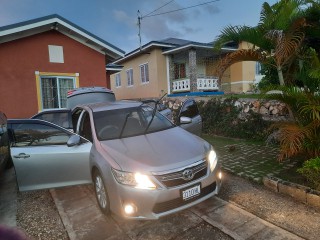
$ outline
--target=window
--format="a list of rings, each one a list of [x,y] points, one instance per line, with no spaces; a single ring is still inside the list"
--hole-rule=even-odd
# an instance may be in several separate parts
[[[90,121],[90,117],[88,112],[84,112],[83,117],[82,117],[79,131],[79,135],[83,137],[91,142],[93,141],[92,134],[91,126]]]
[[[121,87],[121,78],[120,73],[118,73],[115,75],[116,87]]]
[[[256,62],[255,70],[256,69],[255,71],[255,75],[261,75],[261,63],[260,62]]]
[[[127,75],[127,85],[129,86],[133,86],[133,69],[129,69],[126,71]]]
[[[186,72],[185,63],[175,63],[174,65],[174,69],[175,79],[186,78]]]
[[[64,60],[63,47],[61,46],[48,45],[49,53],[49,62],[54,63],[64,63]]]
[[[66,145],[69,138],[68,134],[58,129],[42,124],[34,124],[24,123],[22,124],[12,124],[12,132],[14,137],[12,142],[13,146],[18,147],[36,146],[55,145]]]
[[[43,109],[54,108],[65,108],[66,106],[67,94],[68,90],[75,88],[75,80],[74,78],[66,77],[59,77],[52,76],[48,77],[41,77],[41,85],[42,103],[42,107]]]
[[[140,65],[140,74],[141,82],[144,83],[148,83],[149,81],[149,77],[148,64],[142,64],[144,65]]]

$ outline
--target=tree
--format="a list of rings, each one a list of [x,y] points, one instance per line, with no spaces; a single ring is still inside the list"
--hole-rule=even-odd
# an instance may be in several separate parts
[[[280,85],[286,85],[283,69],[289,69],[297,57],[300,49],[305,39],[305,29],[307,25],[305,14],[306,10],[302,10],[306,3],[305,1],[297,0],[282,0],[271,6],[266,2],[262,5],[262,9],[260,13],[260,21],[256,27],[240,26],[227,26],[221,33],[214,42],[215,49],[220,49],[226,43],[231,41],[239,43],[243,42],[247,42],[251,44],[251,48],[247,49],[241,49],[229,54],[220,61],[216,69],[217,76],[221,79],[222,75],[227,68],[234,63],[241,61],[258,61],[264,64],[274,66],[277,70]]]

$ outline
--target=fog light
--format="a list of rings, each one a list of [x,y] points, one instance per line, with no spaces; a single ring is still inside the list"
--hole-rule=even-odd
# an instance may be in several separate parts
[[[132,204],[125,204],[124,206],[124,210],[127,215],[132,215],[136,210],[135,206]]]
[[[218,174],[218,177],[221,181],[222,177],[222,173],[221,170]]]

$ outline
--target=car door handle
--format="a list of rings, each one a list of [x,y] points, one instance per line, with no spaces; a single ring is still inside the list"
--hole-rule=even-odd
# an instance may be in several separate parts
[[[12,157],[17,158],[29,158],[30,156],[30,155],[23,153],[19,153],[19,155],[15,155]]]

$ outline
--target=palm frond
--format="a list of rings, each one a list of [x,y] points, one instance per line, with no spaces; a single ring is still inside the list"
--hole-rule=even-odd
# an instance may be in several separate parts
[[[304,141],[306,137],[306,133],[307,135],[309,131],[302,127],[302,128],[298,125],[294,123],[284,123],[279,127],[280,145],[280,151],[278,159],[281,161],[285,159],[293,156],[303,151]]]
[[[262,52],[258,49],[243,49],[227,54],[224,58],[219,61],[215,69],[215,73],[218,78],[221,79],[223,74],[228,67],[237,62],[246,61],[258,61],[262,62],[265,61],[266,57],[265,53]]]

